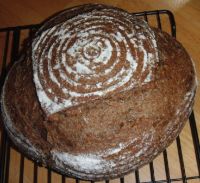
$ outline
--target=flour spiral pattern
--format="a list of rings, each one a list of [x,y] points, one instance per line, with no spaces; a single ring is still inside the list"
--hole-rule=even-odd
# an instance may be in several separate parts
[[[35,39],[33,43],[33,50],[32,54],[33,64],[34,80],[39,100],[44,111],[49,115],[69,107],[83,103],[89,98],[94,99],[99,97],[108,95],[112,92],[119,92],[130,89],[148,82],[153,79],[153,71],[158,58],[157,47],[154,34],[147,24],[142,20],[137,19],[133,16],[127,13],[118,11],[111,9],[103,9],[81,14],[62,23],[56,25],[43,32],[40,36]]]

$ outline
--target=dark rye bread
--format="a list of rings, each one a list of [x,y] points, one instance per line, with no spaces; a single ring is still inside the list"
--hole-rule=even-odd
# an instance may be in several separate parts
[[[38,92],[37,80],[33,79],[37,66],[33,63],[42,62],[42,58],[49,53],[51,43],[41,44],[41,48],[33,51],[29,50],[28,55],[14,65],[7,76],[3,89],[1,107],[4,119],[4,125],[9,135],[16,146],[29,157],[64,174],[84,179],[93,180],[109,179],[121,176],[151,161],[170,144],[177,136],[183,127],[191,112],[194,101],[194,97],[196,89],[196,78],[194,68],[191,59],[186,51],[179,42],[167,34],[157,29],[148,27],[146,23],[121,10],[101,5],[88,5],[77,7],[70,10],[66,10],[47,21],[38,32],[32,46],[34,46],[46,30],[63,23],[74,16],[87,12],[109,12],[110,17],[113,12],[116,14],[116,19],[126,19],[132,21],[133,25],[132,29],[139,27],[138,31],[142,33],[135,36],[136,39],[143,39],[142,35],[146,36],[142,43],[135,41],[139,44],[142,44],[147,53],[152,53],[149,56],[155,60],[148,61],[154,65],[149,64],[143,73],[141,67],[145,65],[144,58],[145,50],[142,51],[137,47],[124,48],[123,41],[119,41],[121,54],[118,67],[113,69],[117,71],[119,66],[127,69],[131,66],[125,61],[128,57],[124,56],[130,49],[132,54],[136,59],[138,65],[136,70],[133,74],[133,80],[101,96],[96,96],[82,97],[75,101],[73,106],[65,107],[58,111],[52,113],[39,102],[38,97],[41,97]],[[55,92],[48,94],[49,98],[62,95],[60,91],[55,89],[54,84],[50,83],[47,72],[44,68],[44,74],[39,76],[44,87],[44,92],[51,88]],[[101,82],[102,77],[89,80],[79,79],[79,82],[83,85],[88,82]],[[72,90],[78,92],[87,92],[85,88],[72,88],[72,86],[66,85]],[[110,39],[115,38],[112,34],[112,26],[105,25],[110,35]],[[53,64],[58,53],[54,50],[50,58]],[[89,48],[89,56],[95,56],[95,50]],[[123,34],[125,37],[132,31],[127,28],[123,31],[129,33]],[[111,64],[115,63],[117,59],[115,55],[110,62]],[[40,56],[39,60],[35,60],[36,56],[40,55],[43,50],[43,57]],[[119,51],[114,44],[113,45],[113,51]],[[91,87],[87,89],[92,91],[96,89]],[[100,74],[102,70],[94,70]],[[68,74],[69,79],[75,77]],[[131,27],[130,22],[126,22],[128,26]],[[47,40],[52,38],[47,35]],[[123,77],[116,81],[123,80]],[[92,68],[96,69],[95,64]],[[61,52],[59,57],[62,58]]]

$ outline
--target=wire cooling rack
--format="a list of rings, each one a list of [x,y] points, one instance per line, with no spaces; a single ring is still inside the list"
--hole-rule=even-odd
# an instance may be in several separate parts
[[[173,144],[176,150],[171,155],[168,147],[159,157],[163,160],[156,164],[156,159],[148,165],[146,165],[146,171],[141,169],[129,174],[129,178],[124,177],[114,180],[105,180],[104,183],[116,183],[114,182],[123,183],[162,183],[181,182],[185,183],[190,182],[196,183],[200,182],[200,149],[198,133],[194,112],[189,116],[189,120],[184,129],[189,137],[189,147],[184,147],[182,141],[183,139],[179,136]],[[37,183],[38,182],[59,182],[66,183],[64,182],[74,183],[85,182],[81,180],[69,178],[62,175],[57,175],[58,179],[53,178],[54,174],[53,170],[44,168],[42,175],[40,172],[42,168],[36,163],[29,160],[21,154],[14,148],[1,124],[0,145],[0,183],[15,182],[23,183],[24,182],[30,183],[31,182]],[[28,37],[32,37],[33,33],[41,25],[30,25],[26,26],[9,27],[0,29],[0,40],[1,44],[0,51],[0,66],[1,70],[0,81],[0,86],[2,87],[7,73],[9,69],[19,56],[19,51],[23,40]],[[146,20],[151,25],[169,33],[174,37],[176,37],[176,26],[173,14],[167,10],[158,10],[154,11],[149,11],[134,13],[133,14]],[[188,166],[188,161],[186,162],[185,156],[189,155],[182,150],[187,148],[191,148],[193,155],[189,154],[192,165]],[[158,177],[157,174],[158,170],[163,172],[163,177]],[[170,157],[177,157],[170,166]],[[174,176],[174,170],[178,170],[179,174]],[[27,178],[24,174],[31,174],[31,178]],[[13,152],[17,158],[18,156],[18,163],[13,156]],[[31,165],[27,165],[27,160]],[[193,170],[192,173],[188,170]]]

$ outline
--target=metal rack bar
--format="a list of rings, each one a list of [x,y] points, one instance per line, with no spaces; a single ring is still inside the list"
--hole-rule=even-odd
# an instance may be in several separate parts
[[[135,177],[136,183],[140,183],[139,170],[135,170]]]
[[[120,183],[124,183],[124,177],[121,177],[120,179]]]
[[[144,18],[147,23],[148,21],[147,12],[145,10],[144,14]]]
[[[153,10],[155,11],[150,11],[140,12],[132,13],[135,15],[140,17],[144,17],[145,20],[145,16],[149,15],[164,14],[168,15],[171,27],[171,35],[174,37],[176,37],[176,25],[174,17],[172,12],[168,10]]]
[[[5,165],[4,170],[1,171],[5,171],[4,174],[5,177],[4,178],[5,183],[8,183],[9,177],[9,170],[10,156],[10,140],[7,139],[5,146],[5,150],[6,148],[5,153]],[[5,134],[6,139],[7,138],[7,134]]]
[[[38,177],[38,167],[36,163],[34,163],[34,168],[33,172],[34,170],[33,175],[34,175],[33,179],[33,183],[37,183]]]
[[[4,172],[5,158],[4,159],[5,155],[5,144],[6,140],[5,136],[5,132],[3,129],[1,132],[1,148],[2,146],[0,157],[0,182],[3,182],[4,178]]]
[[[152,183],[155,183],[155,178],[154,171],[154,167],[153,162],[150,162],[149,166],[150,170],[151,179]]]
[[[20,162],[20,170],[19,183],[23,183],[24,167],[24,157],[21,153]]]
[[[47,178],[47,182],[50,183],[51,183],[51,171],[52,170],[48,169]]]
[[[30,29],[34,28],[33,29],[40,27],[40,24],[33,24],[31,25],[25,25],[21,26],[11,27],[0,28],[0,32],[13,31],[15,31],[17,29],[21,30],[24,29],[22,30]]]
[[[181,172],[183,181],[183,183],[187,183],[186,177],[185,168],[183,157],[181,144],[179,135],[176,140],[178,153],[180,165]]]
[[[191,129],[192,136],[194,147],[196,159],[198,170],[199,178],[200,176],[200,146],[198,132],[197,130],[195,117],[194,112],[192,112],[189,118],[190,125]]]
[[[7,64],[7,56],[8,52],[9,40],[10,31],[6,31],[6,36],[4,49],[3,53],[2,66],[0,78],[0,87],[2,87],[7,73],[6,62]]]
[[[109,180],[105,180],[105,183],[109,183]]]
[[[6,135],[4,130],[2,128],[1,135],[1,144],[0,161],[0,182],[3,182],[4,178],[4,172],[5,158],[6,150],[5,152],[6,148],[5,147],[7,142],[6,141]],[[4,48],[2,62],[2,66],[0,80],[0,93],[6,76],[6,69],[7,71],[6,67],[7,55],[9,43],[9,35],[10,31],[6,31],[6,37],[4,45],[5,45]]]
[[[168,162],[167,150],[164,150],[163,154],[165,169],[167,183],[171,183],[170,174]]]
[[[174,17],[171,11],[167,10],[166,11],[167,15],[168,14],[170,22],[171,28],[171,33],[173,37],[176,37],[176,25]]]
[[[18,56],[19,47],[20,35],[20,29],[17,28],[13,33],[13,40],[12,45],[11,60],[11,64],[12,64],[17,60]]]
[[[0,171],[1,169],[0,176],[0,182],[4,182],[8,181],[6,178],[7,172],[6,174],[7,167],[6,169],[7,162],[8,164],[7,158],[10,154],[10,151],[8,149],[8,144],[7,135],[4,130],[2,130],[1,145],[2,148],[1,153],[1,160]],[[2,67],[1,71],[0,82],[1,85],[0,86],[1,87],[2,87],[7,73],[6,63],[7,61],[7,55],[9,43],[9,39],[10,31],[6,31],[6,37],[4,46],[3,57]],[[3,89],[1,88],[0,89]],[[9,158],[8,159],[9,161]]]
[[[66,176],[62,175],[62,181],[60,182],[65,183],[65,177]]]
[[[80,180],[78,179],[76,179],[76,183],[80,183]]]
[[[0,93],[5,79],[6,73],[6,67],[7,55],[9,43],[9,35],[10,31],[6,31],[6,37],[4,45],[5,45],[4,48],[3,54],[2,65],[0,80]],[[6,150],[5,152],[5,147],[7,142],[6,141],[6,135],[4,130],[2,130],[1,133],[1,143],[0,160],[0,182],[3,182],[4,178],[4,172],[5,158]]]
[[[157,27],[162,30],[162,28],[160,16],[159,11],[157,11],[156,14],[157,23]]]
[[[2,147],[4,147],[1,154],[1,173],[0,171],[1,175],[0,180],[1,182],[5,182],[5,176],[6,168],[6,164],[7,160],[6,162],[7,156],[7,138],[5,132],[2,132]]]
[[[34,28],[30,28],[32,29],[29,29],[29,38],[32,38],[34,34]]]

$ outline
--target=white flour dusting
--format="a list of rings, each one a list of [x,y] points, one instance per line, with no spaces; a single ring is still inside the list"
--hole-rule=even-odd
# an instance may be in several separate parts
[[[118,87],[123,91],[134,87],[138,82],[147,83],[152,80],[152,70],[158,59],[157,50],[157,45],[155,40],[155,36],[153,32],[146,23],[140,20],[134,22],[130,15],[123,12],[120,20],[115,17],[115,13],[102,10],[98,12],[91,12],[82,14],[55,26],[43,32],[40,37],[35,39],[33,43],[33,51],[32,56],[33,62],[34,80],[37,90],[37,94],[42,107],[47,115],[52,114],[69,107],[80,104],[79,97],[84,102],[85,98],[92,96],[104,96],[111,92],[118,91]],[[140,74],[147,73],[143,81],[134,78],[138,68],[142,63],[142,70]],[[146,41],[152,49],[147,53],[145,47]],[[138,63],[138,59],[139,52],[142,57]],[[52,88],[48,88],[48,83],[51,83]],[[57,96],[56,101],[54,97],[50,98],[49,96]],[[108,30],[107,25],[113,27]],[[72,29],[69,25],[73,25],[75,27]],[[124,87],[128,82],[129,86]],[[101,78],[105,78],[102,82]],[[67,83],[67,85],[62,84]]]
[[[100,171],[104,169],[106,169],[114,165],[113,164],[113,163],[109,161],[105,160],[101,157],[97,155],[91,154],[83,154],[73,155],[68,153],[53,151],[50,153],[52,153],[53,159],[54,159],[58,161],[57,163],[62,162],[65,164],[65,163],[69,166],[74,167],[72,168],[77,169],[80,171],[92,171],[96,170]]]

